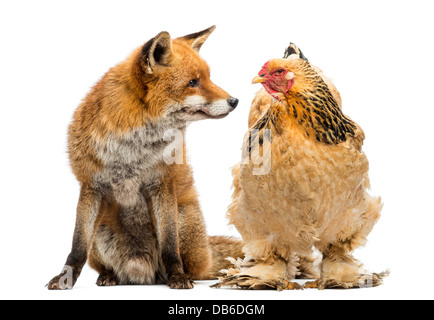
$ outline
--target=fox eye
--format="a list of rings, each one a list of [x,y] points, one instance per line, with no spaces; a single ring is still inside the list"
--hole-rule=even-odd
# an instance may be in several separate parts
[[[199,81],[196,79],[194,79],[190,81],[188,85],[188,87],[194,88],[199,86]]]

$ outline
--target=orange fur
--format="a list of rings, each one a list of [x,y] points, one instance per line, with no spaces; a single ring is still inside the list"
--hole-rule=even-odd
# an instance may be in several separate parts
[[[187,122],[208,119],[219,119],[226,116],[235,109],[238,101],[212,82],[208,65],[199,55],[199,48],[216,27],[212,27],[203,31],[172,40],[168,32],[162,32],[136,50],[123,62],[109,70],[93,88],[76,111],[69,129],[68,148],[72,170],[80,183],[82,190],[77,211],[77,217],[72,249],[66,264],[72,272],[72,281],[65,288],[72,288],[88,258],[90,265],[100,273],[97,285],[168,283],[171,288],[193,288],[192,279],[208,277],[219,266],[213,266],[212,254],[203,217],[201,212],[190,166],[186,163],[173,164],[166,159],[167,148],[172,154],[170,132],[181,133],[182,152],[185,160],[185,142],[184,138]],[[48,289],[65,289],[60,280],[64,278],[62,274],[53,278],[48,285]],[[235,249],[240,247],[239,243],[228,239],[224,242]]]

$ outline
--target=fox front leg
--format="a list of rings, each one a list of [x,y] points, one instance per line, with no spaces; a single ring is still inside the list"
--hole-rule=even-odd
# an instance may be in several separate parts
[[[171,289],[192,289],[194,286],[193,282],[185,273],[180,254],[179,243],[178,212],[178,208],[175,191],[175,182],[173,180],[166,182],[155,188],[150,192],[154,214],[157,224],[158,238],[161,250],[162,260],[167,274],[168,284]]]
[[[87,259],[87,255],[91,238],[94,228],[95,221],[98,214],[101,202],[102,196],[101,192],[94,189],[84,184],[81,189],[79,201],[77,209],[77,213],[75,229],[73,239],[72,249],[68,257],[64,268],[61,274],[53,278],[47,285],[49,290],[59,290],[72,289],[78,278]]]

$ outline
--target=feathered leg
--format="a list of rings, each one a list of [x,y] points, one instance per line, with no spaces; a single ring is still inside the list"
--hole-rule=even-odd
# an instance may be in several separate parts
[[[323,255],[323,260],[321,264],[321,274],[320,279],[314,282],[309,282],[304,285],[304,288],[316,288],[320,289],[333,288],[343,288],[341,289],[375,287],[381,285],[385,277],[389,275],[389,271],[378,273],[370,273],[365,270],[362,263],[353,258],[351,254],[355,249],[365,244],[367,235],[370,233],[375,223],[379,218],[382,206],[380,198],[373,198],[370,202],[369,209],[361,216],[363,223],[361,228],[345,241],[338,241],[332,244],[324,244],[318,247]]]
[[[319,269],[318,265],[319,263],[318,259],[316,258],[311,254],[312,255],[298,255],[299,259],[299,264],[298,269],[299,273],[296,278],[299,279],[316,279],[320,276]]]
[[[217,288],[224,287],[224,286],[255,290],[261,290],[272,289],[276,290],[291,289],[302,289],[299,284],[291,282],[297,275],[298,258],[294,255],[292,257],[289,261],[277,256],[272,255],[264,259],[252,259],[248,257],[243,260],[239,259],[238,260],[230,259],[235,267],[221,271],[222,276],[218,278],[221,282],[213,286]]]
[[[383,282],[384,277],[388,276],[389,272],[388,271],[380,273],[371,273],[366,271],[361,263],[355,259],[349,254],[344,252],[342,246],[332,245],[325,255],[321,265],[321,274],[320,279],[314,282],[309,282],[304,285],[304,288],[317,288],[319,289],[334,288],[346,289],[351,288],[360,288],[375,287],[381,285]]]

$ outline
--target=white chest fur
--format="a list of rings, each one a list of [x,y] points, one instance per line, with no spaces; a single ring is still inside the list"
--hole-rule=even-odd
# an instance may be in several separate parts
[[[108,134],[103,142],[95,143],[95,151],[103,163],[103,169],[95,177],[94,181],[98,184],[111,186],[115,197],[120,204],[131,205],[135,204],[141,187],[148,185],[152,185],[159,184],[164,174],[164,170],[160,169],[165,166],[164,155],[172,142],[171,137],[171,132],[180,132],[185,133],[185,123],[170,119],[166,119],[157,123],[149,123],[146,127],[135,129],[123,135]]]

